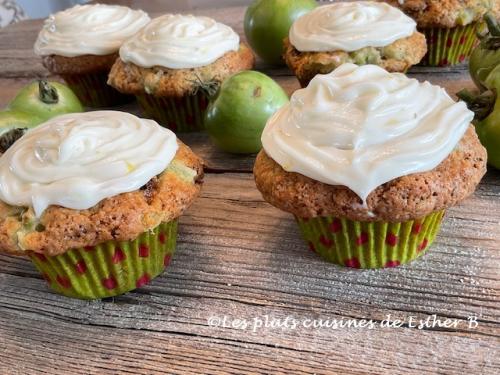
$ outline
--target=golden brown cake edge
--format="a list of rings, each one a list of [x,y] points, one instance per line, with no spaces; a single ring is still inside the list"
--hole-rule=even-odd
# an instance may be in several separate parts
[[[433,212],[445,209],[458,203],[471,195],[486,172],[486,151],[479,141],[472,124],[457,147],[444,161],[431,171],[404,176],[385,183],[370,194],[367,199],[367,207],[363,206],[361,199],[347,187],[330,185],[315,180],[300,174],[286,171],[262,150],[258,155],[254,167],[255,184],[267,202],[282,210],[303,218],[312,218],[320,216],[332,216],[359,221],[375,221],[402,222],[421,218]]]

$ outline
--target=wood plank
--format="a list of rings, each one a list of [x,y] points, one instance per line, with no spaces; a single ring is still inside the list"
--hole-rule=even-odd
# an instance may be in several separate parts
[[[436,332],[416,331],[404,328],[398,330],[398,341],[393,340],[394,334],[391,329],[366,331],[360,330],[339,330],[325,338],[319,330],[316,347],[303,342],[299,331],[292,348],[265,344],[266,338],[257,337],[263,344],[248,342],[248,333],[235,330],[234,339],[227,340],[216,337],[221,330],[208,329],[210,335],[178,333],[176,327],[181,325],[175,322],[168,322],[160,333],[146,329],[117,329],[106,324],[100,327],[91,326],[83,322],[69,322],[63,318],[47,319],[31,312],[19,313],[0,307],[0,332],[9,344],[0,353],[2,369],[11,374],[76,374],[157,374],[161,373],[176,374],[302,374],[306,373],[325,374],[339,373],[346,374],[400,374],[419,374],[426,373],[459,374],[461,370],[470,373],[495,374],[497,370],[494,344],[467,337],[458,337],[446,332]],[[277,329],[273,334],[279,337],[283,333]],[[375,335],[383,340],[372,340]]]
[[[220,361],[228,365],[227,372],[244,373],[250,369],[292,373],[326,373],[330,371],[365,374],[391,369],[393,373],[417,374],[437,370],[450,374],[466,370],[472,373],[494,374],[500,367],[497,351],[500,336],[498,244],[500,237],[496,213],[500,208],[498,174],[488,174],[485,187],[458,208],[451,209],[435,245],[429,253],[415,263],[394,270],[374,271],[354,271],[327,264],[306,250],[291,217],[263,202],[249,174],[208,174],[202,197],[181,219],[178,251],[169,271],[144,288],[109,301],[84,301],[70,300],[49,292],[28,261],[3,255],[0,259],[0,335],[10,344],[0,357],[0,362],[14,367],[18,362],[10,359],[15,352],[22,356],[25,373],[38,366],[39,372],[49,372],[55,361],[61,360],[69,369],[86,373],[98,373],[104,369],[135,371],[136,367],[128,367],[133,361],[145,373],[169,365],[172,372],[227,373],[213,366]],[[298,320],[317,319],[365,318],[380,322],[388,315],[403,320],[413,315],[422,320],[431,315],[464,320],[472,314],[479,318],[479,326],[472,330],[463,321],[456,329],[378,328],[372,330],[348,328],[335,330],[298,327],[294,329],[242,329],[208,327],[208,318],[228,316],[228,321],[269,317],[284,320],[289,315]],[[73,348],[68,358],[59,359],[59,354],[68,346]],[[29,345],[20,345],[25,335],[30,337]],[[485,218],[485,207],[490,207],[491,216]],[[154,360],[145,362],[153,354]]]

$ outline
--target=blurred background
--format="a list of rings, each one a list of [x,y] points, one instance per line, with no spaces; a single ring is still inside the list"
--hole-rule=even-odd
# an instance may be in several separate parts
[[[217,7],[236,5],[248,5],[252,0],[102,0],[98,1],[80,0],[0,0],[0,26],[5,26],[9,24],[23,19],[30,18],[34,19],[39,18],[45,18],[50,14],[77,4],[90,3],[103,3],[125,5],[134,8],[140,8],[148,12],[162,12],[183,11],[200,8]]]
[[[41,18],[45,18],[51,14],[77,4],[92,3],[99,3],[116,4],[128,6],[132,8],[139,8],[150,13],[186,11],[196,9],[248,5],[253,1],[251,0],[101,0],[97,1],[85,0],[0,0],[0,27],[28,18],[34,19]],[[317,0],[321,3],[331,2],[337,0]]]

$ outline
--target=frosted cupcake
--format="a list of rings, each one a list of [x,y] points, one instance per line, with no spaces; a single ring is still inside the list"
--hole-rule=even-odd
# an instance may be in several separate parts
[[[127,7],[97,4],[95,5],[79,5],[51,16],[45,21],[43,28],[39,34],[34,47],[35,53],[42,57],[43,64],[51,73],[60,75],[78,96],[84,105],[94,107],[110,106],[131,99],[119,93],[107,84],[107,77],[111,67],[117,58],[119,49],[123,42],[136,33],[150,21],[148,15],[140,10],[132,10]]]
[[[256,184],[266,201],[279,208],[295,215],[300,229],[310,248],[328,261],[345,266],[359,268],[393,267],[408,262],[424,253],[432,243],[437,233],[445,210],[472,194],[486,170],[486,154],[470,122],[474,116],[462,102],[455,103],[442,88],[407,78],[404,74],[390,73],[374,65],[360,66],[345,64],[328,75],[316,75],[307,88],[294,92],[290,103],[278,111],[268,122],[262,136],[263,149],[258,156],[254,168]]]
[[[154,19],[151,23],[123,45],[120,49],[120,57],[113,66],[108,83],[124,94],[135,94],[146,115],[175,131],[190,131],[203,129],[203,118],[209,96],[215,94],[221,82],[234,73],[252,68],[254,63],[254,56],[248,46],[240,42],[239,36],[229,27],[210,18],[170,14]]]
[[[385,4],[371,1],[358,1],[356,2],[340,2],[319,7],[297,19],[292,26],[289,33],[289,38],[284,41],[285,47],[284,58],[287,64],[297,77],[304,88],[316,74],[326,74],[345,63],[354,63],[358,65],[373,64],[378,65],[391,72],[404,72],[417,63],[423,58],[426,52],[425,36],[416,31],[416,22],[398,9]]]
[[[189,148],[176,139],[175,134],[151,120],[143,120],[125,112],[98,111],[86,113],[63,115],[52,119],[27,133],[9,148],[0,158],[0,251],[29,256],[53,289],[66,296],[88,299],[114,296],[142,286],[161,273],[170,262],[176,245],[177,219],[199,194],[203,175],[202,162]]]
[[[438,66],[446,66],[458,64],[467,60],[477,42],[476,34],[481,26],[481,20],[488,11],[493,11],[500,18],[500,1],[496,0],[386,0],[385,2],[397,7],[416,20],[418,29],[426,35],[428,46],[428,53],[422,63],[423,65]]]

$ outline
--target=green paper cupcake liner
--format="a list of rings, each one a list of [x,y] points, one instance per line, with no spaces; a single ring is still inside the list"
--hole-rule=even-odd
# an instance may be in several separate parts
[[[177,220],[161,224],[153,230],[142,233],[139,237],[131,241],[109,241],[96,246],[72,249],[63,254],[51,257],[32,252],[29,255],[36,267],[41,273],[52,289],[65,296],[82,299],[97,299],[115,296],[143,286],[161,273],[170,262],[175,250],[177,230]]]
[[[86,74],[60,75],[74,92],[83,104],[88,107],[109,107],[130,102],[135,98],[131,95],[126,95],[119,92],[115,89],[107,84],[108,72],[96,72],[98,73]]]
[[[205,93],[200,90],[197,94],[189,95],[179,98],[156,97],[152,95],[146,94],[137,95],[137,100],[145,115],[155,120],[159,123],[175,132],[184,132],[199,131],[204,129],[204,116],[208,103],[208,99]]]
[[[452,66],[463,62],[469,58],[478,40],[476,36],[477,31],[481,24],[480,22],[475,22],[465,26],[459,26],[452,28],[428,28],[419,30],[426,35],[428,48],[428,52],[420,64],[428,66]]]
[[[410,262],[424,253],[432,243],[439,230],[440,225],[445,211],[437,211],[419,220],[395,223],[381,222],[362,222],[332,217],[320,217],[312,219],[304,219],[296,217],[300,229],[311,250],[330,262],[347,267],[367,269],[393,267]]]

